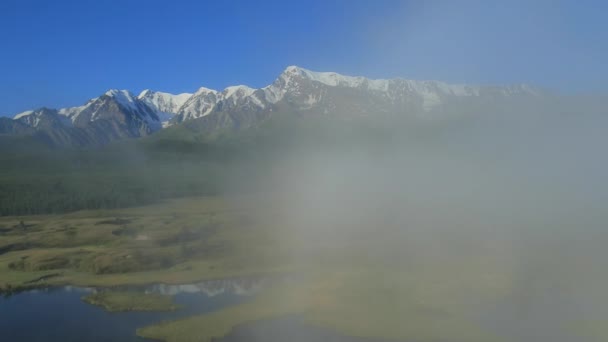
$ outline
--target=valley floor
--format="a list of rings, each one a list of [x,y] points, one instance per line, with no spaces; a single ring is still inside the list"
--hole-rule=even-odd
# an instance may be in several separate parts
[[[377,228],[371,230],[342,232],[338,240],[329,232],[324,235],[290,230],[274,199],[245,197],[223,198],[204,197],[173,200],[154,205],[125,209],[102,211],[84,211],[63,215],[0,218],[0,285],[5,292],[29,287],[58,285],[107,286],[156,283],[185,283],[205,279],[268,274],[291,274],[287,281],[276,283],[249,301],[211,313],[140,328],[139,336],[169,341],[207,341],[224,336],[243,323],[295,314],[309,325],[327,328],[349,336],[380,338],[408,341],[517,341],[485,323],[483,317],[504,301],[520,300],[514,280],[514,263],[498,248],[463,248],[452,251],[447,245],[442,252],[425,255],[416,245],[424,245],[424,241],[406,241],[398,231]],[[127,298],[118,294],[98,301],[100,305],[113,301],[115,310],[144,307],[173,308],[166,298]],[[563,335],[582,341],[604,341],[596,323],[584,330],[585,324],[557,321],[553,329],[563,329]],[[568,288],[568,284],[559,282],[551,284],[559,290]],[[603,288],[600,281],[595,288]]]

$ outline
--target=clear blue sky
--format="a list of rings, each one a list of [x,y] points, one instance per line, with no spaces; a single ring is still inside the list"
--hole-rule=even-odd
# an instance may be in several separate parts
[[[288,65],[297,65],[310,69],[381,78],[399,77],[485,84],[529,83],[563,91],[584,92],[606,92],[608,75],[608,5],[603,1],[483,1],[374,1],[370,0],[236,1],[21,0],[1,0],[0,8],[0,116],[42,106],[55,107],[79,105],[111,88],[129,89],[136,93],[146,88],[171,92],[191,92],[202,86],[219,89],[236,84],[245,84],[256,87],[267,85]]]

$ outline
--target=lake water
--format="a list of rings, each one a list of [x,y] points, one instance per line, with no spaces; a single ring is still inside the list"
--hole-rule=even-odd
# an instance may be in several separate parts
[[[82,301],[81,297],[98,290],[93,288],[60,287],[22,292],[6,298],[0,297],[0,336],[3,341],[80,341],[146,341],[135,335],[135,329],[165,320],[170,320],[182,317],[209,312],[244,301],[259,290],[264,284],[265,280],[257,279],[242,279],[238,280],[220,280],[182,285],[166,285],[162,284],[129,289],[135,289],[150,293],[173,294],[175,303],[184,306],[180,309],[172,312],[109,312],[100,307],[88,304]]]
[[[72,287],[68,286],[22,292],[6,298],[0,297],[0,340],[16,342],[23,341],[147,341],[134,335],[137,328],[168,320],[210,312],[245,301],[273,280],[248,278],[208,281],[198,283],[178,285],[159,284],[141,287],[125,287],[113,288],[120,290],[134,290],[173,296],[174,302],[182,306],[179,310],[171,312],[109,312],[100,307],[84,303],[81,298],[89,293],[103,289]],[[576,294],[592,294],[588,296],[578,296],[571,293],[544,290],[524,300],[520,298],[508,298],[479,310],[483,315],[472,315],[471,319],[478,322],[485,329],[511,341],[600,342],[597,338],[578,336],[568,330],[566,323],[587,318],[608,317],[608,308],[591,299],[599,297],[590,288]],[[360,342],[383,341],[380,339],[365,339],[342,336],[330,330],[305,325],[298,316],[286,316],[280,318],[239,325],[219,342],[307,342],[314,341],[337,342]]]

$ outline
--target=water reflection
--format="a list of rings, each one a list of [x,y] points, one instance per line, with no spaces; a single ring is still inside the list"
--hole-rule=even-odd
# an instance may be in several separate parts
[[[242,278],[206,281],[189,284],[174,285],[160,284],[144,286],[136,286],[105,288],[81,287],[70,286],[43,288],[21,292],[5,298],[0,298],[0,339],[8,341],[117,341],[122,342],[145,341],[135,335],[137,328],[168,320],[173,320],[189,316],[206,313],[243,302],[259,291],[269,282],[274,280],[267,278]],[[109,312],[100,307],[87,304],[80,299],[91,292],[125,290],[172,295],[175,303],[181,306],[179,310],[167,312]]]
[[[213,297],[219,295],[228,293],[243,296],[247,296],[252,295],[258,292],[271,281],[269,278],[241,278],[239,279],[232,279],[210,280],[196,283],[176,285],[166,284],[157,284],[150,286],[145,289],[145,293],[157,293],[165,295],[175,295],[181,293],[202,293],[209,297]]]

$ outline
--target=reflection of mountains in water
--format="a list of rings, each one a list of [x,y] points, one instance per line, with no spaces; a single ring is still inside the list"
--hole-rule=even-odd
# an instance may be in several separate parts
[[[146,288],[146,293],[157,293],[165,295],[174,295],[182,293],[199,293],[204,294],[210,297],[216,296],[222,294],[233,294],[245,296],[254,294],[260,291],[269,280],[265,278],[239,278],[237,279],[231,279],[211,280],[199,282],[198,283],[174,285],[168,284],[156,284]]]

